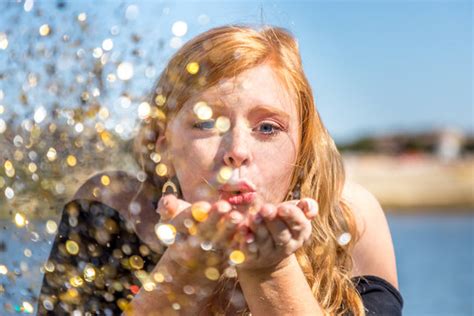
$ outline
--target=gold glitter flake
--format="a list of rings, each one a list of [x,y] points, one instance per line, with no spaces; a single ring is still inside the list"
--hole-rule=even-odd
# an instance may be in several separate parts
[[[108,176],[104,175],[101,177],[101,181],[102,185],[107,186],[110,184],[110,178]]]
[[[22,227],[26,225],[27,223],[26,217],[22,214],[20,213],[16,213],[14,219],[15,223],[18,227]]]
[[[46,223],[46,230],[48,234],[54,234],[58,231],[57,230],[58,227],[56,222],[52,220],[48,220]]]
[[[191,212],[194,219],[199,222],[203,222],[207,219],[209,210],[206,204],[197,202],[199,203],[194,203],[191,207]]]
[[[69,283],[74,287],[80,287],[84,284],[84,280],[79,276],[75,276],[71,278],[70,277]]]
[[[168,171],[167,168],[167,167],[164,163],[160,163],[156,166],[155,171],[158,175],[162,177],[166,175]]]
[[[129,263],[132,268],[138,270],[142,269],[144,265],[144,261],[143,260],[140,256],[134,255],[129,258]]]
[[[233,250],[229,256],[229,260],[230,258],[231,263],[237,265],[242,263],[245,261],[245,257],[244,253],[239,250]]]
[[[72,155],[68,155],[67,159],[66,160],[68,166],[72,167],[76,166],[77,162],[77,161],[76,157]]]
[[[217,268],[213,267],[208,267],[207,269],[206,267],[205,274],[206,278],[208,278],[210,280],[215,281],[219,279],[220,275],[220,274]]]
[[[166,101],[166,97],[161,94],[159,94],[155,97],[155,101],[154,99],[156,105],[161,107],[162,106],[164,105]]]
[[[73,255],[77,255],[79,252],[79,247],[78,243],[72,240],[67,240],[66,243],[66,249],[69,254]]]
[[[48,24],[44,24],[40,26],[39,30],[39,34],[42,36],[48,36],[50,34],[51,30],[49,25]]]
[[[228,182],[232,175],[233,170],[232,169],[231,167],[225,166],[220,169],[218,174],[217,177],[217,181],[222,184]]]
[[[188,72],[189,73],[193,75],[198,73],[199,71],[199,64],[196,62],[191,62],[186,65],[186,69]]]

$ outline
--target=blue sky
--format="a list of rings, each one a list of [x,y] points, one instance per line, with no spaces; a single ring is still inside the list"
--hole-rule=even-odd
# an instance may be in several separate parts
[[[406,130],[415,131],[443,127],[454,127],[473,132],[472,31],[472,1],[352,1],[175,1],[171,2],[147,1],[128,1],[118,4],[114,1],[93,2],[89,1],[68,3],[68,10],[75,13],[83,11],[87,12],[91,19],[99,19],[95,40],[100,43],[113,23],[112,14],[122,13],[129,4],[136,4],[139,9],[139,16],[135,21],[127,23],[126,28],[149,38],[156,35],[171,39],[171,25],[179,19],[188,23],[188,33],[183,37],[184,41],[211,27],[228,23],[258,23],[262,21],[289,28],[298,38],[305,70],[314,91],[317,106],[327,127],[337,141],[346,141],[361,135]],[[205,14],[210,22],[203,24],[198,22],[198,17]],[[174,50],[168,47],[161,59],[165,60]],[[0,30],[6,27],[0,20]],[[121,49],[118,41],[114,49]]]

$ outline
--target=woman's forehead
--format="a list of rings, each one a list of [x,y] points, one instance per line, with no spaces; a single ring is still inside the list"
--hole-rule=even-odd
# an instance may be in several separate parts
[[[288,116],[295,111],[295,100],[291,98],[291,94],[270,66],[262,65],[250,69],[235,77],[224,79],[190,99],[187,105],[187,110],[192,110],[193,104],[199,101],[204,101],[214,108],[222,111],[240,109],[244,110],[257,107],[263,110],[273,111]]]

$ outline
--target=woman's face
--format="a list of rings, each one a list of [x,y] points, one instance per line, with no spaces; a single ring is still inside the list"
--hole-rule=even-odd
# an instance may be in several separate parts
[[[177,177],[184,199],[192,203],[201,200],[212,202],[225,198],[237,209],[247,209],[249,205],[258,201],[277,203],[283,201],[288,191],[299,147],[299,124],[295,101],[269,64],[262,64],[246,71],[236,77],[224,80],[187,101],[179,112],[169,120],[165,135],[166,149],[170,158],[169,162]]]

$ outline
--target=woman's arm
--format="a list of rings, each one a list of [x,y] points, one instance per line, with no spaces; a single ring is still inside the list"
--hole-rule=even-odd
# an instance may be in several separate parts
[[[251,270],[247,270],[239,271],[239,278],[247,303],[254,316],[263,315],[323,315],[322,311],[311,290],[294,254],[283,261],[277,266],[269,269]]]

